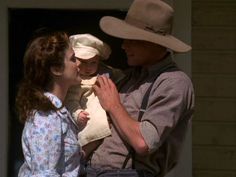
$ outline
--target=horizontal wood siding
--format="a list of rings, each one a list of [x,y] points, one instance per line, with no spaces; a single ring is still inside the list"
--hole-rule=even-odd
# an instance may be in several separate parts
[[[192,0],[192,45],[193,49],[192,54],[192,78],[194,85],[196,97],[196,102],[192,133],[193,139],[193,177],[236,177],[236,0]]]
[[[193,126],[193,144],[196,145],[200,145],[225,146],[236,146],[236,131],[235,126],[236,128],[236,123],[226,122],[228,123],[222,122],[195,122]]]
[[[236,122],[236,100],[233,98],[225,98],[207,97],[197,97],[195,104],[195,107],[194,122],[200,121],[213,122]]]
[[[192,73],[201,74],[227,74],[236,74],[236,67],[235,63],[236,57],[236,51],[228,52],[230,51],[208,51],[210,50],[204,51],[198,51],[194,50],[192,54]]]
[[[236,26],[236,3],[235,1],[230,3],[225,3],[225,1],[219,2],[221,3],[213,2],[215,3],[205,1],[204,4],[204,6],[202,2],[194,2],[192,3],[193,7],[193,12],[192,23],[196,26],[222,26],[226,27],[230,26]],[[227,21],[226,19],[227,17]]]
[[[209,170],[211,171],[205,170],[197,170],[199,171],[195,171],[193,174],[193,177],[235,177],[236,175],[236,171],[222,170],[215,170],[213,171]]]
[[[204,146],[196,146],[192,149],[194,149],[193,160],[193,165],[195,169],[208,170],[236,170],[236,150],[234,146],[228,146],[230,147],[224,146],[220,147]]]
[[[193,27],[192,32],[193,32],[192,36],[193,38],[193,42],[194,50],[211,50],[220,51],[224,50],[229,51],[235,51],[236,47],[236,36],[235,34],[236,28],[230,27]]]

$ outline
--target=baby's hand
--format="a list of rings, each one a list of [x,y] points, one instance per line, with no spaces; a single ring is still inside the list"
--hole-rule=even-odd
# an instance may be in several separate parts
[[[81,130],[84,129],[87,124],[87,123],[89,119],[89,113],[85,111],[81,111],[78,115],[77,119],[77,123]]]

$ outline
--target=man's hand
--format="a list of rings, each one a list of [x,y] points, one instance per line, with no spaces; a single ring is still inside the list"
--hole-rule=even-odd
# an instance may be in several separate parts
[[[97,80],[93,88],[99,100],[101,105],[103,108],[104,109],[109,112],[110,111],[116,107],[116,106],[120,104],[120,100],[118,92],[115,85],[112,81],[112,80],[105,76],[98,76]]]
[[[100,103],[105,110],[109,112],[112,121],[117,129],[120,133],[124,140],[132,146],[138,154],[142,155],[147,153],[148,151],[148,147],[140,131],[139,126],[139,122],[131,117],[121,103],[119,95],[115,85],[110,79],[104,76],[99,76],[96,83],[93,87],[95,92],[99,99]]]

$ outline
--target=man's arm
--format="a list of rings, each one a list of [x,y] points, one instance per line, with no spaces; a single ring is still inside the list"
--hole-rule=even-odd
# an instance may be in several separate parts
[[[140,127],[139,125],[140,123],[131,117],[130,116],[122,104],[121,104],[118,92],[114,83],[108,78],[104,76],[99,76],[97,80],[97,82],[93,87],[97,96],[98,96],[100,103],[105,110],[109,113],[114,124],[118,130],[124,140],[128,142],[134,149],[138,154],[146,154],[148,151],[148,147],[140,131]]]

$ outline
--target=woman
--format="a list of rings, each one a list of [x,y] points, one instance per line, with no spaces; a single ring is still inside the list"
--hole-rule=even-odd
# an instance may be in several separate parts
[[[24,56],[24,78],[19,88],[16,103],[19,114],[20,120],[25,123],[22,135],[22,145],[25,161],[21,167],[18,176],[20,177],[33,176],[37,177],[42,176],[68,176],[73,177],[79,175],[81,151],[77,138],[78,129],[74,123],[67,109],[63,106],[63,102],[69,87],[80,82],[80,78],[78,72],[79,61],[75,58],[73,50],[69,42],[68,36],[62,32],[55,32],[53,33],[41,35],[35,38],[29,43]]]

